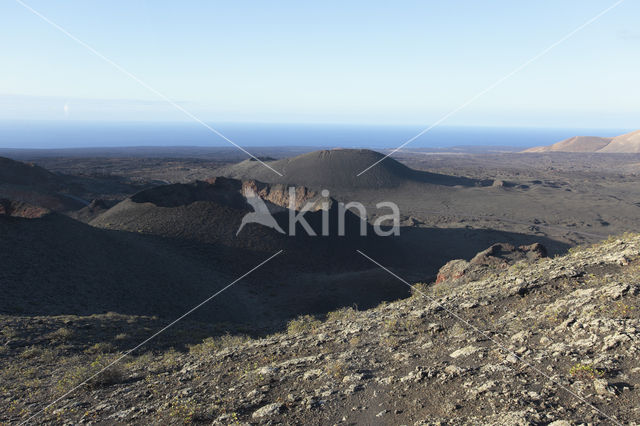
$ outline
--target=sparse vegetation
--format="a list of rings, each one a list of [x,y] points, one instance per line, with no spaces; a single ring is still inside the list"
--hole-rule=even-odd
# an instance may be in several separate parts
[[[290,321],[287,326],[287,330],[288,334],[294,335],[300,333],[314,333],[321,324],[321,321],[313,316],[309,315],[305,315]]]
[[[249,336],[241,335],[231,335],[227,334],[219,337],[211,337],[207,338],[200,344],[189,346],[189,351],[194,354],[209,353],[228,347],[234,347],[243,344],[250,340]]]
[[[570,368],[569,374],[573,377],[579,380],[600,378],[604,376],[604,372],[595,368],[592,364],[585,364],[577,363]]]
[[[416,283],[412,285],[411,292],[412,296],[417,297],[422,297],[429,292],[431,286],[429,284],[423,283]]]
[[[63,327],[49,334],[48,337],[52,342],[57,343],[64,343],[69,341],[73,337],[74,333],[70,328]]]
[[[347,374],[348,368],[347,363],[341,360],[337,360],[330,363],[325,366],[325,373],[329,376],[335,379],[340,380]]]
[[[93,345],[86,349],[85,350],[84,352],[88,354],[100,354],[113,352],[115,351],[115,347],[111,343],[107,342],[101,342]]]
[[[194,419],[195,414],[197,409],[196,405],[192,400],[188,399],[182,399],[177,397],[172,399],[169,405],[168,410],[168,414],[171,419],[179,422],[185,424],[190,424]]]
[[[87,364],[81,364],[67,370],[57,384],[57,390],[59,394],[63,394],[79,386],[83,385],[92,388],[96,388],[105,387],[120,383],[125,379],[126,375],[123,364],[119,363],[109,366],[117,358],[100,355],[93,361]]]
[[[357,312],[354,308],[349,307],[345,307],[338,310],[327,313],[326,318],[327,322],[344,321],[348,321],[353,318],[354,318]]]

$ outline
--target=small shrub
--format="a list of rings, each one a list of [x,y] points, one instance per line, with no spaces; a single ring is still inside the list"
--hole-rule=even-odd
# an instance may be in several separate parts
[[[578,363],[570,368],[569,374],[577,379],[593,379],[602,377],[605,373],[602,371],[597,369],[589,364],[584,364]]]
[[[389,331],[396,331],[398,330],[400,321],[396,318],[390,318],[385,320],[383,324],[385,329]]]
[[[8,340],[13,338],[17,336],[17,332],[12,328],[8,327],[4,327],[1,331],[1,334]]]
[[[154,357],[153,353],[149,352],[145,352],[145,353],[133,358],[128,362],[127,361],[126,367],[131,369],[140,368],[148,368],[153,361]]]
[[[56,342],[60,343],[63,342],[67,342],[72,338],[74,334],[72,330],[64,327],[63,327],[51,333],[47,336],[52,342]]]
[[[325,367],[325,373],[329,376],[339,380],[343,378],[346,374],[348,370],[348,366],[344,361],[340,360],[336,360],[336,361],[328,363]]]
[[[229,347],[234,347],[245,343],[251,340],[250,336],[243,335],[232,335],[229,334],[217,337],[209,337],[203,340],[202,344],[192,345],[188,347],[191,354],[201,354],[213,352]]]
[[[415,283],[411,288],[411,295],[415,297],[418,297],[426,295],[429,289],[429,285],[425,283]]]
[[[576,255],[582,253],[586,250],[586,247],[578,245],[576,246],[570,247],[568,250],[568,254],[572,255]]]
[[[196,404],[191,400],[182,400],[176,397],[174,397],[169,405],[168,412],[169,416],[179,422],[185,424],[189,424],[193,422],[196,411]]]
[[[412,332],[417,330],[422,323],[419,319],[415,318],[406,319],[394,318],[390,318],[384,321],[384,326],[387,331],[395,333],[406,332]]]
[[[33,346],[31,346],[23,351],[20,355],[21,358],[26,359],[30,359],[39,357],[42,353],[43,352],[41,348]]]
[[[353,319],[356,315],[356,310],[350,307],[346,307],[327,313],[326,317],[327,321],[333,322],[341,320],[349,320]]]
[[[384,336],[380,341],[380,345],[384,347],[388,348],[391,350],[398,348],[400,346],[400,342],[398,338],[395,336]]]
[[[100,354],[107,353],[115,351],[115,347],[110,343],[106,342],[99,342],[88,348],[84,350],[85,353],[90,354]]]
[[[627,304],[621,301],[617,301],[610,307],[602,307],[601,310],[608,313],[615,318],[630,318],[632,313],[635,311],[636,307]]]
[[[62,394],[81,385],[84,385],[90,388],[97,388],[109,386],[123,382],[126,376],[125,371],[121,364],[116,364],[109,366],[116,358],[114,357],[107,357],[100,355],[91,364],[77,366],[68,370],[58,382],[57,387],[58,392]]]
[[[314,333],[321,324],[321,321],[310,315],[305,315],[290,321],[287,326],[287,332],[291,335],[306,332]]]

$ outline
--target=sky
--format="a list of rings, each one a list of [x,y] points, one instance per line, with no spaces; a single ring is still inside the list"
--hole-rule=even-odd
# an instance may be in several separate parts
[[[341,123],[429,125],[465,102],[615,2],[611,0],[522,0],[372,1],[172,1],[60,1],[24,0],[27,4],[199,118],[208,122]],[[445,125],[589,128],[638,128],[640,112],[640,1],[628,0],[445,121]],[[0,3],[0,120],[117,121],[189,121],[190,118],[14,1],[5,0]]]

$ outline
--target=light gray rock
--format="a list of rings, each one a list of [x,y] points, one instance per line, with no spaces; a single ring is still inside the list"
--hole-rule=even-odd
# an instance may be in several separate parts
[[[283,407],[283,403],[273,403],[266,405],[257,410],[252,414],[252,418],[259,418],[276,415],[282,411]]]
[[[480,350],[480,348],[472,345],[470,345],[463,348],[457,350],[449,354],[449,356],[453,358],[466,357],[471,355],[475,353]]]

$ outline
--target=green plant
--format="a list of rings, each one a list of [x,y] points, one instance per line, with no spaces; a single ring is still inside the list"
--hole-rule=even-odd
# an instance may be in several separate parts
[[[616,318],[629,318],[631,314],[635,311],[636,307],[627,304],[621,301],[616,301],[613,306],[607,307],[602,306],[601,311],[607,311],[612,316]]]
[[[595,367],[590,364],[584,364],[578,363],[570,368],[569,374],[577,379],[593,379],[602,377],[604,374],[604,372],[595,368]]]
[[[169,406],[169,416],[185,424],[189,424],[193,422],[193,419],[196,412],[196,405],[193,401],[189,400],[182,400],[174,397]]]

